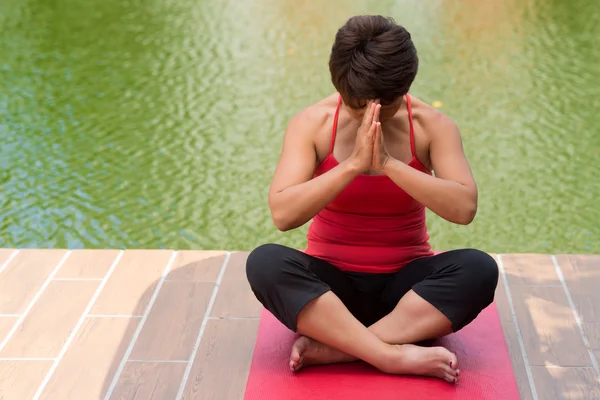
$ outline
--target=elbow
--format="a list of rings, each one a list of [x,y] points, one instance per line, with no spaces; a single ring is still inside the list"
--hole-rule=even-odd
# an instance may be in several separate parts
[[[272,220],[275,226],[278,230],[282,232],[286,232],[295,228],[295,222],[290,213],[286,211],[285,207],[281,207],[280,201],[275,201],[275,198],[269,198],[269,206]]]
[[[269,207],[271,212],[271,217],[274,224],[277,229],[282,232],[286,232],[297,228],[303,225],[306,221],[302,219],[303,217],[296,212],[295,212],[293,208],[287,207],[286,208],[286,204],[281,202],[281,200],[275,201],[274,202],[272,198],[269,203]]]
[[[478,198],[477,191],[475,190],[466,193],[462,201],[458,200],[457,204],[461,204],[455,210],[455,220],[454,222],[460,225],[470,225],[473,221],[477,213],[478,205]]]
[[[285,221],[278,220],[274,220],[274,224],[277,229],[282,232],[286,232],[291,230],[295,227],[291,224]]]
[[[278,230],[282,232],[286,232],[296,228],[294,221],[292,220],[288,217],[284,215],[279,214],[281,213],[272,212],[272,219],[275,226]]]
[[[475,218],[477,211],[477,207],[476,203],[471,205],[467,205],[461,208],[461,209],[457,214],[454,222],[461,225],[468,225],[472,223]]]

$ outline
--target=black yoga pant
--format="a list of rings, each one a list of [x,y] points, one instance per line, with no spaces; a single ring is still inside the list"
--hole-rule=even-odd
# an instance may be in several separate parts
[[[454,331],[458,331],[476,318],[481,311],[492,303],[498,279],[498,268],[494,259],[486,253],[473,249],[454,250],[415,260],[403,267],[399,272],[383,274],[359,273],[342,271],[325,261],[288,247],[276,244],[265,244],[252,251],[247,260],[246,271],[248,280],[257,300],[291,331],[296,331],[298,314],[309,302],[330,290],[336,294],[354,316],[367,327],[391,312],[403,296],[411,289],[445,315],[451,322]]]

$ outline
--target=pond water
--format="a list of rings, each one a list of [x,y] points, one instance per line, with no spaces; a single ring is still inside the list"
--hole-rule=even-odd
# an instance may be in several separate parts
[[[600,252],[600,112],[599,68],[600,4],[593,0],[507,0],[500,2],[432,0],[313,1],[303,0],[151,0],[5,0],[0,3],[0,247],[35,247],[104,248],[108,247],[248,250],[268,240],[302,248],[307,227],[280,234],[271,223],[267,202],[267,192],[287,122],[300,109],[333,92],[326,64],[335,32],[352,14],[389,14],[413,33],[422,65],[411,94],[431,103],[441,101],[441,109],[456,121],[463,134],[465,148],[481,191],[478,218],[469,226],[455,226],[429,213],[428,223],[434,248],[477,247],[492,252],[540,252],[595,253]]]

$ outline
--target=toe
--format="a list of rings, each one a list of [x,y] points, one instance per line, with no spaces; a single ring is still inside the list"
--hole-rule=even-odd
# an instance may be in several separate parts
[[[456,356],[452,352],[451,355],[448,365],[453,369],[458,369],[458,360]]]
[[[302,368],[303,364],[302,360],[298,361],[296,361],[290,360],[289,367],[290,365],[290,369],[292,372],[296,372],[298,371]]]
[[[297,362],[296,363],[300,361],[300,354],[299,350],[295,345],[292,349],[290,356],[290,361],[295,362]]]
[[[447,365],[442,365],[442,369],[444,372],[446,374],[453,377],[454,378],[458,377],[456,368],[454,369]]]
[[[458,377],[455,369],[451,368],[448,364],[440,363],[439,368],[438,366],[440,373],[441,371],[440,377],[451,383],[456,383],[458,379]]]
[[[447,373],[444,374],[444,378],[447,382],[451,383],[455,383],[457,382],[457,378]]]

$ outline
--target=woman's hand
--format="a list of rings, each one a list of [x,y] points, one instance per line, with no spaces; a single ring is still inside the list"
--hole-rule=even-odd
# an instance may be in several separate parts
[[[379,112],[381,107],[378,102],[370,101],[367,106],[361,125],[358,130],[356,138],[355,145],[353,152],[349,159],[356,170],[358,174],[366,172],[372,167],[373,161],[373,153],[377,123],[379,116]]]
[[[381,126],[381,123],[377,120],[376,125],[373,150],[372,164],[371,168],[376,171],[382,172],[387,163],[391,157],[388,152],[386,148]]]

